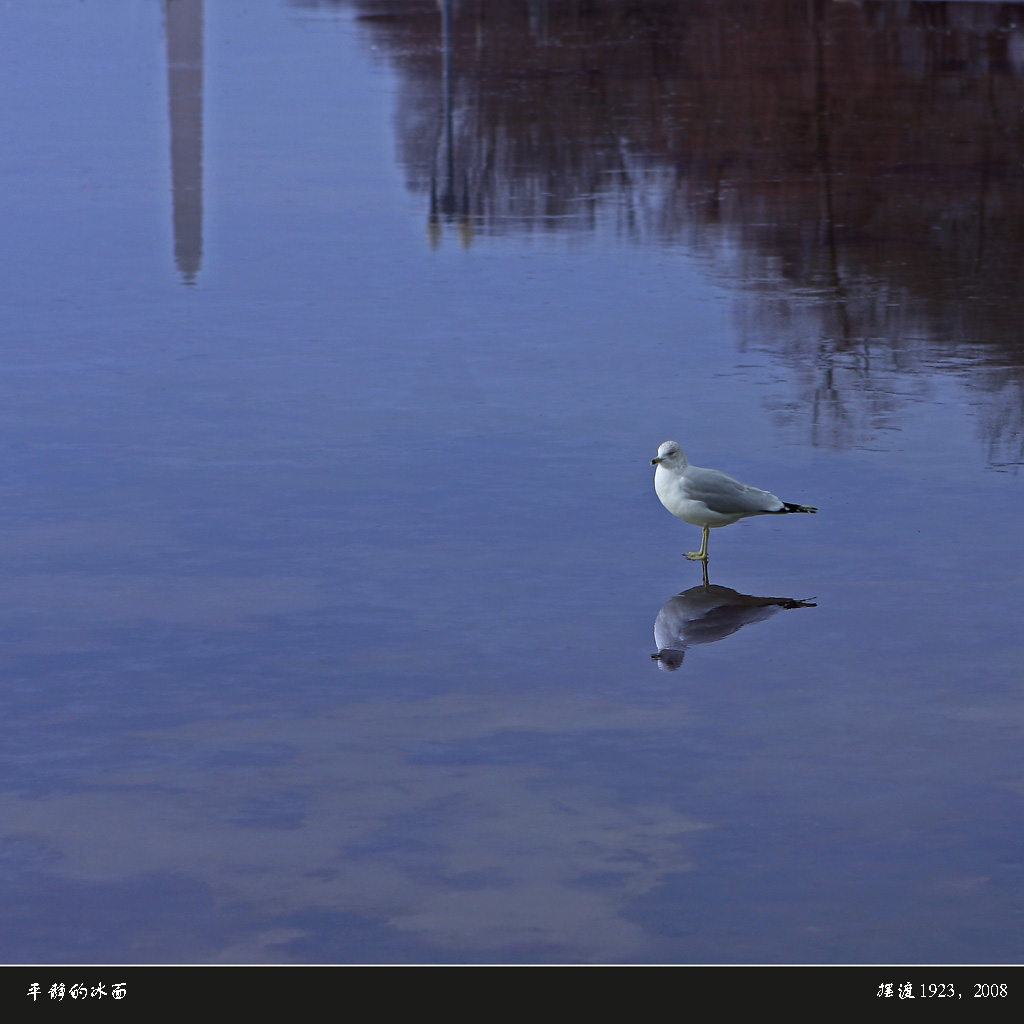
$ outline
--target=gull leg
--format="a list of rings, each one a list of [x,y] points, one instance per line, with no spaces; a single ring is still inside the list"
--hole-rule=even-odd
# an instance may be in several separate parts
[[[703,538],[701,547],[699,552],[691,552],[685,553],[685,557],[690,560],[696,561],[707,562],[707,553],[709,537],[709,527],[705,526],[703,529]]]

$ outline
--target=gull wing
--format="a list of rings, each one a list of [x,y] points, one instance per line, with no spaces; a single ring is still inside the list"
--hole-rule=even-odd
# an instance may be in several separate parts
[[[711,511],[724,515],[746,516],[776,512],[784,508],[783,502],[771,493],[746,485],[719,471],[691,466],[685,471],[684,478],[686,496],[693,500],[703,502]]]

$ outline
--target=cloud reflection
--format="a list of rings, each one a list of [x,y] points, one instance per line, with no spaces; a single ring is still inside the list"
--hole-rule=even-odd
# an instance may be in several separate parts
[[[83,791],[30,799],[2,794],[0,812],[9,836],[30,836],[53,851],[45,870],[55,878],[92,882],[174,877],[189,891],[206,890],[217,906],[261,923],[230,935],[202,962],[286,962],[303,958],[290,950],[312,939],[295,921],[320,914],[354,915],[447,956],[537,958],[588,961],[643,959],[648,937],[630,913],[632,902],[690,866],[687,851],[700,824],[664,804],[612,800],[605,789],[562,778],[526,756],[512,762],[473,754],[509,731],[570,743],[594,730],[629,729],[640,735],[680,727],[688,718],[682,705],[639,710],[556,696],[547,700],[451,695],[422,701],[345,704],[314,718],[215,720],[136,737],[158,767],[106,772],[85,780]],[[200,938],[191,935],[183,948],[154,951],[168,962],[196,959]]]

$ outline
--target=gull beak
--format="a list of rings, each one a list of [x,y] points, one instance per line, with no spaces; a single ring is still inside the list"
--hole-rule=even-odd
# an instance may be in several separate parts
[[[651,466],[659,464],[663,461],[661,457],[655,457],[655,458],[651,460]]]

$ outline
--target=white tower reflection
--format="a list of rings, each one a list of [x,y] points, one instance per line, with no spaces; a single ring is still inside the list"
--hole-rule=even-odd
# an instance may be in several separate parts
[[[203,48],[204,0],[165,0],[165,17],[167,52],[175,262],[186,284],[194,284],[201,266],[203,217],[202,171],[203,167]]]

